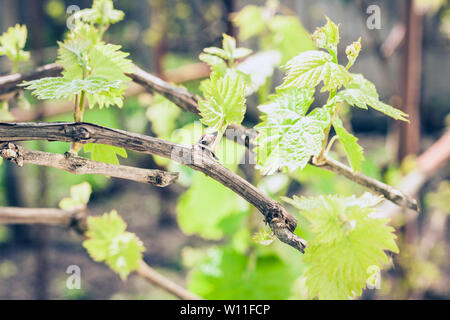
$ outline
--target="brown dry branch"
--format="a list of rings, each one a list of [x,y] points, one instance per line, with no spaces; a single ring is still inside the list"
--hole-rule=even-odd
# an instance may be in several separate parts
[[[277,202],[270,198],[250,183],[211,158],[210,154],[199,148],[177,144],[153,137],[121,130],[108,128],[88,123],[61,123],[0,123],[0,141],[9,142],[35,140],[42,140],[87,143],[97,143],[115,146],[143,153],[161,156],[179,162],[205,174],[231,189],[256,207],[264,216],[266,221],[279,239],[302,252],[306,246],[306,241],[299,237],[294,232],[298,221],[292,216]]]
[[[55,226],[70,227],[79,234],[83,236],[87,230],[86,218],[88,214],[88,210],[85,206],[77,209],[69,210],[64,210],[52,208],[32,208],[10,207],[0,207],[0,224],[39,224]],[[184,300],[197,300],[202,299],[159,273],[141,260],[139,264],[139,268],[135,273],[148,282],[159,287],[177,297]]]
[[[143,183],[148,183],[160,187],[165,187],[176,181],[179,173],[175,173],[152,169],[145,169],[127,166],[94,161],[67,153],[63,155],[39,151],[29,150],[21,146],[16,145],[12,143],[0,143],[0,156],[5,159],[15,163],[20,167],[24,164],[31,164],[64,170],[77,175],[90,174],[101,175],[130,180]]]
[[[375,193],[381,195],[400,206],[409,208],[419,212],[418,204],[416,200],[410,197],[403,192],[399,190],[381,182],[377,180],[366,176],[358,172],[353,171],[351,168],[331,158],[327,157],[325,163],[322,165],[316,165],[325,169],[343,176],[371,190]]]
[[[139,268],[137,271],[137,273],[140,277],[157,286],[172,294],[177,297],[184,300],[201,300],[202,298],[188,291],[184,288],[165,277],[152,268],[147,264],[143,261],[140,261]]]
[[[198,102],[199,97],[188,92],[186,89],[175,86],[135,66],[136,71],[132,74],[128,74],[135,82],[141,85],[148,91],[152,93],[156,92],[164,96],[184,110],[199,115]],[[346,177],[351,180],[366,187],[376,193],[381,194],[394,203],[401,206],[418,209],[417,201],[406,195],[402,192],[392,187],[386,185],[376,180],[359,173],[355,173],[352,169],[332,159],[328,158],[326,163],[320,167],[331,170]],[[230,125],[224,135],[245,146],[251,150],[254,146],[253,142],[257,134],[254,130],[248,129],[240,125]],[[49,74],[54,74],[61,68],[56,64],[50,64],[40,68],[44,70],[47,70]],[[7,82],[0,76],[0,94],[2,91],[2,83],[11,89],[13,84]],[[17,87],[17,80],[14,85],[14,89],[19,90],[24,89],[21,87]],[[38,72],[41,77],[48,76],[42,72]],[[25,78],[16,76],[15,78]]]
[[[0,224],[39,224],[55,226],[69,227],[73,228],[78,232],[84,232],[86,228],[85,220],[87,212],[86,208],[81,207],[73,210],[64,210],[52,208],[32,208],[10,207],[0,207]]]

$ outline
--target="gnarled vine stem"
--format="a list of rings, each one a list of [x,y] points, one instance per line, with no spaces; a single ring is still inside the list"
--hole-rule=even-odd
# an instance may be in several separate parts
[[[306,241],[294,233],[297,223],[296,218],[290,215],[280,204],[269,197],[250,183],[211,158],[210,154],[199,148],[174,143],[153,137],[104,127],[98,125],[86,123],[72,123],[59,122],[55,123],[0,123],[0,140],[6,142],[37,140],[89,143],[97,143],[115,146],[143,153],[161,156],[179,162],[205,174],[231,189],[257,208],[263,215],[276,236],[282,241],[303,252],[306,246]]]

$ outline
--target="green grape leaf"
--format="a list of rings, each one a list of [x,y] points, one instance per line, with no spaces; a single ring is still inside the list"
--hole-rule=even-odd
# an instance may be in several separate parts
[[[28,61],[30,56],[29,52],[25,52],[23,49],[26,43],[27,35],[27,29],[26,25],[21,25],[17,24],[13,27],[9,27],[0,37],[0,56],[4,55],[8,57],[11,61]]]
[[[94,143],[88,143],[83,145],[84,151],[90,153],[90,157],[93,161],[97,161],[102,162],[120,165],[117,155],[127,159],[127,154],[125,149],[119,147]]]
[[[234,25],[239,27],[239,40],[244,41],[256,35],[259,35],[265,28],[265,22],[263,17],[263,13],[260,7],[253,5],[247,5],[240,11],[235,14],[232,19]]]
[[[222,45],[223,49],[227,54],[229,58],[227,59],[233,59],[234,52],[236,49],[236,40],[232,37],[226,34],[222,34],[223,38]]]
[[[323,51],[318,51],[314,50],[300,53],[300,54],[289,61],[283,67],[287,72],[282,85],[278,88],[282,89],[294,87],[313,89],[322,81],[324,85],[321,91],[330,91],[339,89],[342,85],[347,86],[351,80],[351,76],[345,68],[337,63],[333,62],[333,57],[329,54]]]
[[[317,108],[305,116],[306,112],[313,101],[314,90],[300,89],[293,88],[280,92],[276,95],[271,97],[271,102],[258,107],[263,114],[261,121],[255,128],[260,134],[257,139],[257,146],[258,168],[265,174],[274,174],[279,168],[291,171],[304,168],[312,156],[317,156],[320,152],[322,148],[322,142],[325,136],[324,131],[331,121],[330,112],[328,108]]]
[[[240,124],[243,120],[246,108],[245,101],[245,86],[241,76],[228,73],[223,77],[213,73],[210,79],[202,82],[201,89],[203,92],[204,99],[199,101],[199,108],[201,117],[201,122],[206,125],[217,130],[232,123],[236,124]]]
[[[334,98],[329,101],[328,105],[334,105],[344,101],[351,105],[355,105],[360,108],[364,109],[368,109],[369,106],[395,119],[409,122],[407,114],[402,111],[380,101],[378,94],[374,85],[360,74],[352,74],[353,79],[346,89],[338,92]]]
[[[332,53],[332,55],[337,57],[337,47],[339,43],[340,39],[339,32],[339,26],[337,25],[327,17],[326,18],[327,22],[325,26],[319,28],[312,34],[312,38],[315,43],[317,47],[325,49]]]
[[[333,126],[339,139],[342,143],[344,147],[347,156],[354,171],[360,171],[362,162],[365,160],[363,153],[363,148],[357,143],[358,139],[344,128],[342,121],[336,117],[333,121]]]
[[[236,59],[241,59],[246,57],[252,53],[252,50],[247,48],[236,48],[233,52],[233,58]]]
[[[268,27],[270,32],[269,37],[269,42],[262,46],[266,49],[277,49],[282,55],[282,59],[281,63],[285,63],[292,58],[301,52],[317,49],[316,48],[307,30],[303,26],[297,17],[293,16],[288,16],[276,15],[268,22]]]
[[[79,11],[74,14],[74,18],[91,24],[97,24],[101,26],[106,26],[110,24],[116,23],[122,20],[124,16],[124,11],[114,9],[113,2],[112,0],[94,0],[93,3],[92,8],[84,9]]]
[[[136,235],[126,231],[126,224],[116,211],[112,210],[109,214],[106,213],[98,217],[88,217],[87,222],[88,228],[86,235],[88,239],[83,242],[83,247],[85,247],[92,259],[97,262],[105,262],[111,269],[119,274],[122,280],[126,279],[129,273],[139,268],[139,263],[142,259],[142,253],[145,249],[142,243]]]
[[[255,92],[262,86],[266,83],[268,79],[272,76],[274,72],[276,67],[280,64],[281,59],[281,55],[278,51],[272,50],[257,53],[249,57],[239,64],[237,68],[238,71],[242,72],[250,77],[250,81],[247,83],[246,90],[246,96],[248,96]]]
[[[242,253],[229,247],[219,247],[208,250],[205,258],[192,270],[188,286],[189,290],[206,299],[217,299],[221,300],[234,299],[248,299],[252,300],[265,299],[269,300],[278,299],[288,299],[290,296],[292,284],[301,274],[301,268],[293,268],[276,254],[271,251],[265,254],[256,252],[252,254]]]
[[[131,60],[125,58],[130,54],[119,50],[122,46],[110,44],[98,43],[89,51],[89,66],[91,69],[92,75],[102,76],[110,80],[122,80],[123,82],[130,81],[130,78],[123,73],[133,73],[134,69]]]
[[[59,43],[58,57],[58,61],[64,68],[63,74],[64,78],[72,80],[78,80],[82,79],[88,74],[92,77],[100,77],[117,84],[115,90],[111,90],[108,94],[96,94],[88,91],[86,95],[90,109],[98,105],[100,109],[116,105],[120,108],[124,105],[122,95],[130,80],[125,74],[133,72],[133,67],[131,61],[125,57],[129,54],[119,50],[120,46],[109,44],[105,44],[101,42],[96,44],[92,41],[88,39],[69,39],[63,43]]]
[[[80,207],[84,207],[88,204],[90,196],[92,192],[92,186],[87,182],[80,183],[82,184],[75,185],[70,188],[70,197],[64,198],[59,202],[59,207],[64,210],[71,210]]]
[[[348,299],[361,294],[362,290],[370,276],[372,268],[381,268],[382,264],[388,263],[388,258],[385,252],[386,249],[398,254],[398,248],[395,242],[394,228],[386,225],[389,219],[381,219],[371,216],[376,210],[370,206],[380,201],[379,197],[370,200],[371,195],[365,195],[362,200],[353,196],[349,198],[337,196],[321,196],[315,199],[305,198],[283,199],[299,209],[301,215],[305,217],[310,223],[309,227],[315,235],[309,242],[308,248],[305,250],[304,261],[309,265],[304,275],[310,298],[316,297],[323,299]]]
[[[95,94],[100,97],[105,96],[116,96],[121,94],[123,90],[120,89],[121,83],[120,81],[110,81],[103,77],[95,76],[91,76],[85,79],[78,79],[70,80],[64,77],[52,77],[44,78],[23,83],[21,86],[25,86],[27,90],[33,90],[32,94],[42,100],[57,99],[68,99],[73,98],[74,95],[77,95],[84,91],[89,94]]]

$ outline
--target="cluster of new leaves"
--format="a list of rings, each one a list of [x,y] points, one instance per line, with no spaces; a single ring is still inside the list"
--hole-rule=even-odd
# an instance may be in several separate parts
[[[204,53],[200,54],[200,60],[210,64],[212,71],[210,79],[202,81],[200,88],[202,90],[204,99],[199,101],[199,107],[202,123],[216,131],[224,131],[229,124],[241,124],[246,110],[245,99],[245,79],[246,75],[233,67],[234,60],[244,57],[251,53],[251,50],[243,48],[236,48],[236,40],[225,34],[223,36],[223,49],[214,47],[204,48]]]
[[[27,29],[25,25],[16,24],[15,26],[10,28],[0,36],[0,56],[4,55],[8,57],[16,65],[18,61],[28,61],[30,56],[29,52],[24,51],[23,48],[25,47],[27,36]]]
[[[88,217],[87,222],[88,228],[86,235],[88,239],[82,243],[94,261],[100,262],[104,262],[113,270],[119,274],[122,279],[126,279],[129,273],[138,269],[139,263],[142,259],[142,253],[145,249],[142,243],[135,234],[126,231],[126,224],[120,216],[119,216],[115,210],[98,217]],[[91,185],[86,182],[71,187],[70,192],[70,197],[63,198],[59,204],[60,208],[64,210],[71,210],[85,208],[89,201],[92,190]]]
[[[122,95],[130,80],[124,75],[133,71],[132,62],[124,57],[129,55],[121,51],[119,45],[106,44],[100,41],[96,43],[87,39],[81,34],[74,34],[63,43],[59,42],[58,57],[58,62],[64,67],[63,77],[50,77],[28,82],[24,84],[28,89],[33,90],[33,94],[40,99],[69,99],[82,94],[84,92],[88,101],[89,107],[92,108],[97,105],[101,108],[116,105],[120,108],[123,104],[123,99]]]
[[[374,269],[380,270],[382,264],[388,263],[388,258],[384,250],[389,250],[398,254],[398,250],[395,240],[394,229],[386,224],[388,220],[376,218],[371,216],[375,211],[372,207],[376,205],[381,199],[368,193],[358,198],[356,197],[323,196],[315,198],[301,198],[295,197],[291,199],[284,199],[300,210],[300,214],[309,222],[309,228],[314,234],[313,239],[309,241],[304,257],[304,261],[308,266],[305,273],[307,289],[311,298],[317,297],[321,299],[346,299],[359,295],[370,277]]]
[[[141,241],[134,233],[126,232],[126,224],[114,209],[109,214],[105,212],[102,216],[96,217],[88,217],[87,221],[88,227],[86,235],[89,238],[82,243],[93,260],[99,262],[104,262],[113,270],[118,273],[124,281],[130,272],[137,270],[139,267],[139,263],[142,259],[142,253],[145,249]]]
[[[94,0],[93,3],[92,8],[84,9],[79,11],[74,14],[74,18],[90,24],[96,24],[103,27],[107,27],[110,24],[116,23],[122,20],[124,16],[124,11],[114,9],[112,0]]]
[[[85,100],[90,108],[97,106],[101,109],[115,105],[120,108],[123,106],[123,93],[131,80],[124,74],[134,72],[132,62],[126,58],[128,54],[120,50],[121,46],[106,43],[101,40],[105,28],[111,23],[117,22],[123,18],[123,11],[114,10],[112,0],[94,0],[92,8],[82,10],[76,13],[75,24],[64,42],[58,42],[58,62],[63,68],[63,77],[49,77],[24,83],[28,90],[33,90],[32,94],[41,99],[75,99],[75,110],[78,106],[78,116],[75,120],[81,122]],[[117,154],[126,157],[125,149],[100,145],[85,145],[85,151],[90,153],[92,160],[118,164]]]
[[[249,55],[252,51],[246,48],[236,48],[236,40],[232,37],[226,34],[223,34],[222,48],[215,47],[211,47],[205,48],[203,53],[200,54],[199,59],[207,63],[211,66],[213,70],[222,74],[226,72],[227,62],[231,69],[235,60],[243,58]]]
[[[292,171],[299,168],[303,169],[311,159],[324,153],[327,144],[328,134],[332,125],[338,137],[343,144],[351,165],[355,171],[360,170],[363,159],[363,148],[357,143],[357,138],[346,130],[338,114],[341,103],[347,103],[365,109],[369,106],[395,119],[408,121],[405,113],[380,101],[379,96],[374,85],[360,74],[349,73],[348,69],[353,65],[361,49],[360,39],[348,46],[346,51],[348,63],[345,67],[339,64],[337,58],[338,43],[340,39],[338,26],[328,19],[326,25],[315,32],[312,36],[318,48],[326,49],[326,51],[317,50],[305,51],[288,61],[283,67],[286,72],[284,82],[277,88],[277,94],[272,97],[270,103],[259,107],[263,113],[262,121],[257,127],[261,134],[258,140],[258,165],[266,175],[273,173],[278,169],[285,169]],[[329,92],[329,98],[325,106],[315,109],[307,115],[306,112],[313,100],[313,92],[322,83],[322,92]]]
[[[233,76],[240,75],[246,86],[245,95],[248,96],[252,94],[265,84],[272,75],[276,66],[278,66],[281,58],[279,52],[274,50],[270,50],[258,53],[249,57],[246,57],[253,52],[246,48],[236,48],[236,41],[233,37],[223,34],[223,40],[222,44],[223,48],[211,47],[205,48],[203,53],[199,54],[199,59],[209,65],[214,73],[224,77],[227,73]],[[235,59],[247,58],[236,66]]]

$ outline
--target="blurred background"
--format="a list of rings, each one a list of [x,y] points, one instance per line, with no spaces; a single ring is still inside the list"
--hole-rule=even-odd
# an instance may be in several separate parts
[[[431,166],[424,181],[414,182],[422,208],[420,215],[400,211],[393,220],[399,236],[400,255],[393,257],[392,266],[383,272],[380,290],[365,290],[362,299],[450,299],[450,274],[448,220],[450,209],[450,167],[447,160],[441,161],[439,155],[448,154],[450,117],[450,3],[445,0],[392,1],[328,0],[243,1],[239,0],[136,0],[114,2],[115,7],[125,12],[124,20],[111,26],[105,36],[107,42],[120,44],[138,66],[168,81],[182,85],[197,94],[200,80],[208,76],[210,69],[197,58],[204,47],[221,46],[222,32],[236,37],[240,46],[257,51],[268,48],[280,51],[283,63],[295,55],[306,46],[299,34],[306,29],[309,33],[325,23],[325,15],[340,24],[341,50],[361,36],[363,49],[352,71],[363,74],[377,86],[381,99],[410,114],[410,125],[396,123],[380,113],[353,108],[346,111],[352,128],[365,150],[366,161],[362,170],[368,175],[393,185],[405,184],[404,176]],[[212,265],[199,258],[204,252],[236,239],[227,232],[208,234],[189,225],[185,217],[191,201],[208,182],[196,180],[192,171],[142,154],[131,153],[120,163],[149,168],[164,167],[183,172],[181,182],[163,189],[127,181],[97,176],[77,176],[54,169],[33,166],[17,167],[4,161],[0,166],[0,206],[57,207],[59,201],[69,193],[70,186],[87,181],[94,187],[89,207],[91,213],[98,214],[116,209],[127,222],[129,230],[137,234],[146,246],[145,259],[150,265],[177,282],[191,288],[199,286],[202,269]],[[42,226],[0,226],[0,299],[173,299],[170,295],[134,276],[124,282],[104,265],[92,261],[81,245],[81,237],[67,230]],[[32,0],[0,0],[0,34],[17,23],[26,24],[29,34],[25,49],[31,52],[31,59],[19,68],[24,71],[56,60],[57,49],[56,42],[62,40],[67,29],[67,7],[72,4],[87,9],[92,1]],[[128,93],[123,109],[88,110],[85,121],[145,134],[170,137],[175,129],[192,124],[196,116],[179,111],[175,106],[136,87]],[[258,185],[274,196],[285,194],[360,194],[364,189],[334,174],[308,167],[304,172],[292,175],[288,180],[280,176],[260,179]],[[11,102],[9,115],[17,121],[72,121],[71,105],[37,101],[26,94],[31,106]],[[294,272],[283,286],[274,288],[280,293],[241,293],[238,288],[231,289],[228,296],[218,293],[220,285],[211,291],[209,298],[303,298],[300,281]],[[239,12],[248,5],[275,8],[278,15],[289,18],[270,25],[270,36],[251,32],[252,20]],[[73,264],[82,269],[82,290],[66,289],[66,267]],[[258,122],[258,95],[247,98],[248,110],[243,124],[252,127]],[[28,148],[59,153],[67,151],[67,143],[27,142]],[[368,20],[374,12],[367,9],[374,4],[380,9],[381,25],[380,29],[370,29]],[[11,65],[6,58],[0,56],[0,75],[11,74]],[[273,243],[284,264],[292,252]],[[214,198],[214,185],[204,198],[239,202],[234,198]],[[269,91],[281,81],[282,73],[277,69]],[[206,215],[212,212],[206,204],[195,209]],[[161,107],[173,112],[161,114]],[[241,168],[244,175],[252,169]]]

